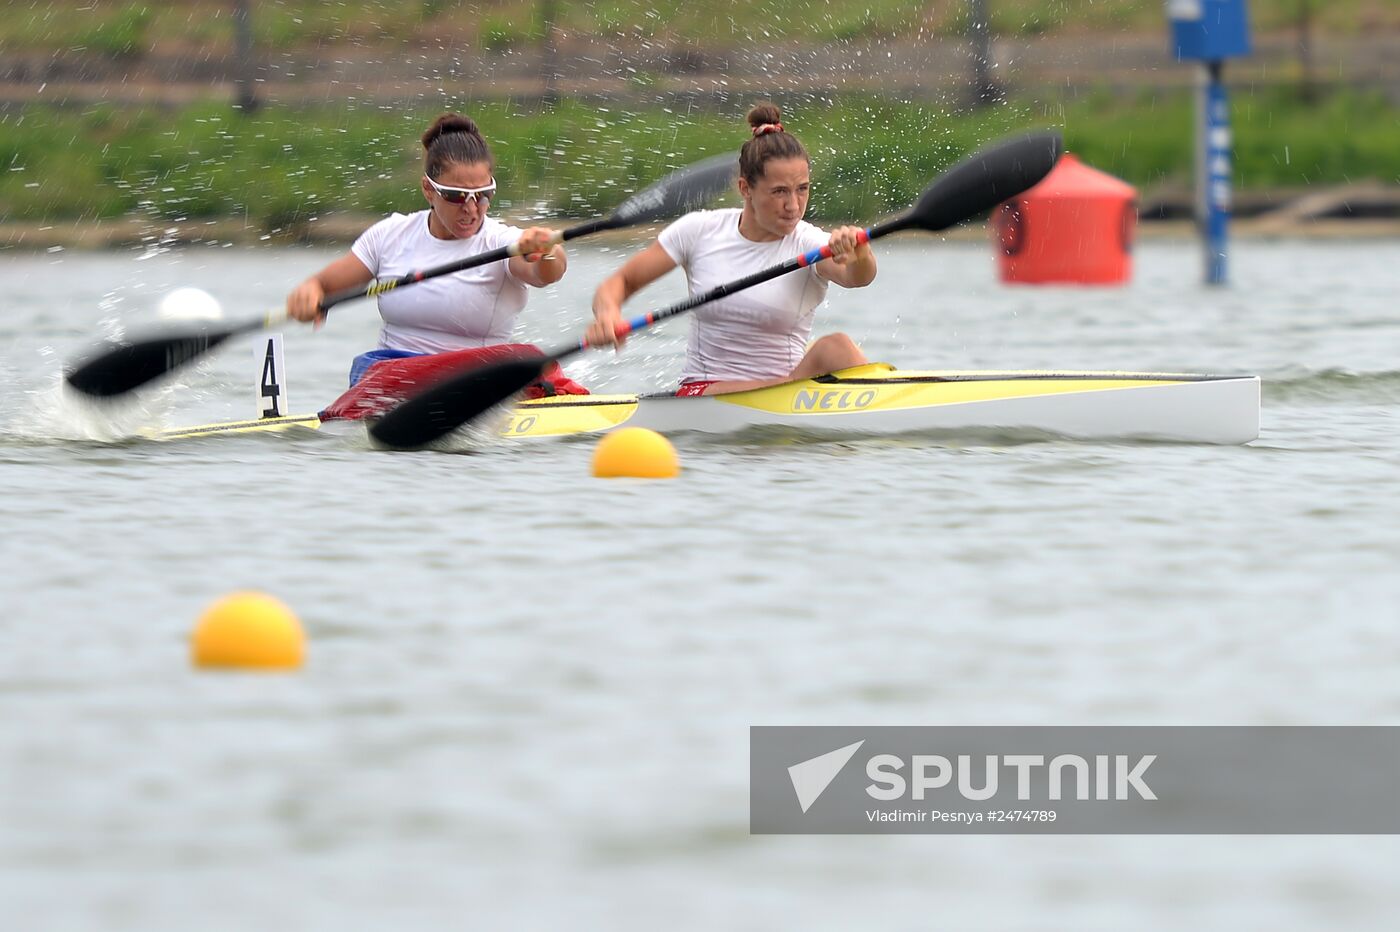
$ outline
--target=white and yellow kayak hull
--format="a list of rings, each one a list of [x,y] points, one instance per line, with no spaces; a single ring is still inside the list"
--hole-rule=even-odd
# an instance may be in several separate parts
[[[519,438],[602,432],[623,425],[644,427],[664,433],[683,431],[725,433],[760,427],[789,427],[804,431],[880,434],[926,431],[1028,432],[1082,439],[1141,439],[1236,444],[1258,438],[1261,384],[1255,376],[1222,377],[1152,373],[900,371],[882,364],[841,371],[831,376],[731,394],[681,398],[670,396],[574,396],[523,402],[515,407],[502,433]]]
[[[1226,376],[1166,373],[1039,371],[907,371],[873,363],[818,378],[730,394],[693,397],[662,395],[577,395],[518,402],[501,430],[504,438],[525,439],[601,433],[623,426],[639,426],[665,433],[683,432],[730,433],[755,428],[789,428],[803,432],[871,435],[916,432],[964,432],[1043,435],[1085,440],[1144,440],[1224,444],[1245,444],[1259,436],[1260,381],[1256,375]],[[319,427],[319,419],[314,416],[216,424],[165,432],[164,439],[253,431]]]

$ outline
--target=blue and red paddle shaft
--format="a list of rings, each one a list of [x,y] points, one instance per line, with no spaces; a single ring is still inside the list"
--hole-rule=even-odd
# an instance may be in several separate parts
[[[796,270],[810,266],[833,255],[830,245],[826,244],[784,262],[694,296],[662,310],[649,312],[627,321],[619,321],[614,330],[619,338],[632,332],[644,329],[654,324],[702,305]],[[872,228],[861,230],[857,236],[859,246],[871,241]],[[578,343],[577,350],[588,349],[592,345],[585,339]]]

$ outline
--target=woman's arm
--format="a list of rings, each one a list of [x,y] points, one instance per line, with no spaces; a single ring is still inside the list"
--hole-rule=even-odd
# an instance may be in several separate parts
[[[286,308],[288,316],[295,320],[308,321],[324,318],[319,306],[321,300],[328,294],[372,281],[374,276],[361,260],[352,253],[348,253],[329,264],[295,288],[287,297]]]
[[[654,242],[626,262],[620,269],[601,283],[596,290],[593,302],[594,321],[587,330],[586,337],[589,344],[595,346],[616,345],[620,347],[625,341],[625,335],[619,338],[616,333],[616,324],[622,320],[621,305],[635,293],[675,268],[677,264],[658,242]]]

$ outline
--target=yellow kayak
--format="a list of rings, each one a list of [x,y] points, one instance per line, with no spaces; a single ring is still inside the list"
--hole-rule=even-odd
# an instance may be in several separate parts
[[[573,395],[518,402],[500,430],[505,438],[522,439],[602,433],[620,426],[639,426],[665,433],[691,431],[718,433],[777,427],[813,432],[870,435],[927,431],[1021,433],[1087,440],[1148,440],[1224,444],[1245,444],[1259,436],[1260,382],[1258,376],[1096,371],[911,371],[877,363],[843,370],[832,375],[724,395],[677,397],[670,395]],[[318,429],[322,422],[316,414],[218,423],[164,431],[158,437],[168,440],[232,433]]]

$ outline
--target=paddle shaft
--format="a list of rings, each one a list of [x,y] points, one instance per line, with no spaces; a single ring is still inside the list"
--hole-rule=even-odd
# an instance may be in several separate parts
[[[827,244],[770,267],[696,295],[668,307],[619,322],[615,333],[620,337],[645,328],[703,305],[832,257],[833,253]],[[911,215],[904,215],[863,230],[858,235],[858,242],[862,244],[913,225],[914,219]],[[584,338],[576,344],[546,357],[547,361],[557,362],[593,346]]]
[[[506,246],[424,270],[413,271],[392,279],[373,281],[366,285],[347,288],[324,297],[318,306],[323,314],[342,302],[363,297],[376,297],[404,285],[408,285],[478,267],[521,255],[518,242]],[[615,215],[586,222],[555,233],[549,241],[549,248],[572,239],[615,227],[621,224]]]
[[[318,305],[323,314],[338,304],[363,297],[376,297],[400,287],[490,264],[494,262],[518,256],[521,252],[518,241],[507,246],[423,270],[412,271],[396,278],[373,281],[367,284],[344,289],[324,297]],[[570,240],[627,224],[615,214],[608,217],[592,220],[555,233],[549,240],[548,248]],[[289,319],[284,310],[271,310],[264,316],[234,326],[224,331],[223,338],[279,326]]]

